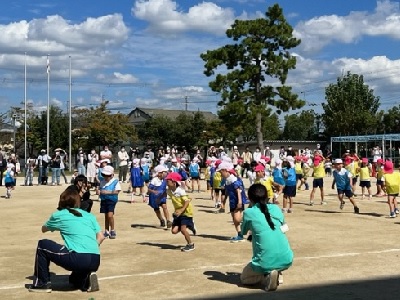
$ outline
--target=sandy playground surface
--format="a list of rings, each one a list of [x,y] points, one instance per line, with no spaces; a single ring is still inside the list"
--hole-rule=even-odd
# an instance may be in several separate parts
[[[137,197],[137,203],[131,204],[129,194],[121,192],[115,215],[117,235],[116,240],[105,240],[101,247],[102,260],[98,274],[101,291],[91,294],[69,289],[68,272],[51,263],[53,292],[49,294],[29,293],[27,288],[32,281],[35,248],[39,239],[46,238],[62,242],[58,232],[42,234],[40,229],[42,224],[56,208],[59,195],[67,186],[20,186],[21,177],[11,199],[4,199],[5,188],[1,187],[0,203],[4,225],[0,243],[0,299],[182,299],[397,299],[400,270],[399,219],[389,219],[386,198],[358,199],[361,215],[355,215],[349,201],[341,212],[335,191],[330,188],[331,178],[326,178],[326,195],[327,205],[320,205],[319,192],[315,196],[315,206],[309,207],[309,191],[299,191],[295,201],[294,213],[285,215],[290,228],[287,234],[295,255],[294,265],[284,273],[284,282],[276,292],[265,293],[261,286],[251,287],[242,286],[239,279],[240,273],[251,257],[251,246],[250,242],[230,243],[228,239],[236,234],[229,214],[215,214],[213,204],[202,180],[204,192],[191,194],[195,211],[195,220],[198,233],[193,239],[196,250],[185,254],[179,249],[186,244],[182,235],[173,235],[168,231],[159,227],[159,223],[152,209]],[[103,227],[103,216],[99,212],[99,202],[94,202],[93,212]],[[122,186],[127,191],[127,183]],[[172,204],[168,204],[172,214]]]

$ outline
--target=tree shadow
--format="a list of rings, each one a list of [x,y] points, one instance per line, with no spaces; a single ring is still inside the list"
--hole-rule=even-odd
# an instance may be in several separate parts
[[[149,246],[158,247],[161,249],[168,250],[175,250],[180,249],[184,246],[180,246],[168,244],[158,243],[145,242],[136,243],[139,245]]]
[[[225,241],[229,241],[230,239],[229,237],[217,235],[207,234],[197,234],[196,237],[199,237],[208,239],[212,239]]]

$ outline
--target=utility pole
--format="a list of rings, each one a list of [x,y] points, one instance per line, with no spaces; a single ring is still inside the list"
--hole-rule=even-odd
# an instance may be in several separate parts
[[[188,111],[188,96],[186,96],[184,97],[185,101],[185,111]]]

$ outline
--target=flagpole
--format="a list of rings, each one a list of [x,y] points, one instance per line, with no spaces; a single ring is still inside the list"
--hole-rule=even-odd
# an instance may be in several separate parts
[[[69,152],[68,156],[69,154],[68,160],[69,158],[69,170],[71,173],[72,169],[72,76],[71,71],[72,67],[71,56],[69,56]]]
[[[47,153],[49,156],[49,148],[50,130],[50,68],[49,53],[47,56]]]
[[[24,75],[24,125],[24,155],[25,165],[26,167],[27,159],[27,54],[25,51]]]

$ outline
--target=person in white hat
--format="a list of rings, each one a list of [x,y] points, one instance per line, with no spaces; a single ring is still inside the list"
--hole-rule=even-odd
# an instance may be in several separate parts
[[[336,183],[337,192],[341,210],[344,208],[345,202],[343,199],[345,195],[353,205],[355,214],[359,214],[359,209],[354,199],[353,189],[352,184],[352,179],[353,175],[347,170],[343,167],[343,163],[342,159],[334,159],[334,169],[332,174],[334,179],[332,183],[332,189],[334,189]]]
[[[150,182],[147,192],[149,196],[149,200],[148,205],[153,208],[156,215],[160,222],[160,226],[170,228],[172,227],[172,223],[170,220],[170,215],[167,206],[167,199],[166,195],[167,191],[167,186],[165,178],[169,169],[163,165],[159,165],[154,168],[155,175]],[[160,210],[160,206],[163,210],[163,214],[165,219],[163,217]]]
[[[118,201],[118,195],[121,191],[121,187],[118,179],[114,177],[114,167],[107,165],[101,169],[101,173],[102,179],[100,182],[97,192],[100,196],[100,213],[104,213],[105,219],[105,227],[104,236],[115,240],[116,236],[114,216],[115,207]]]

